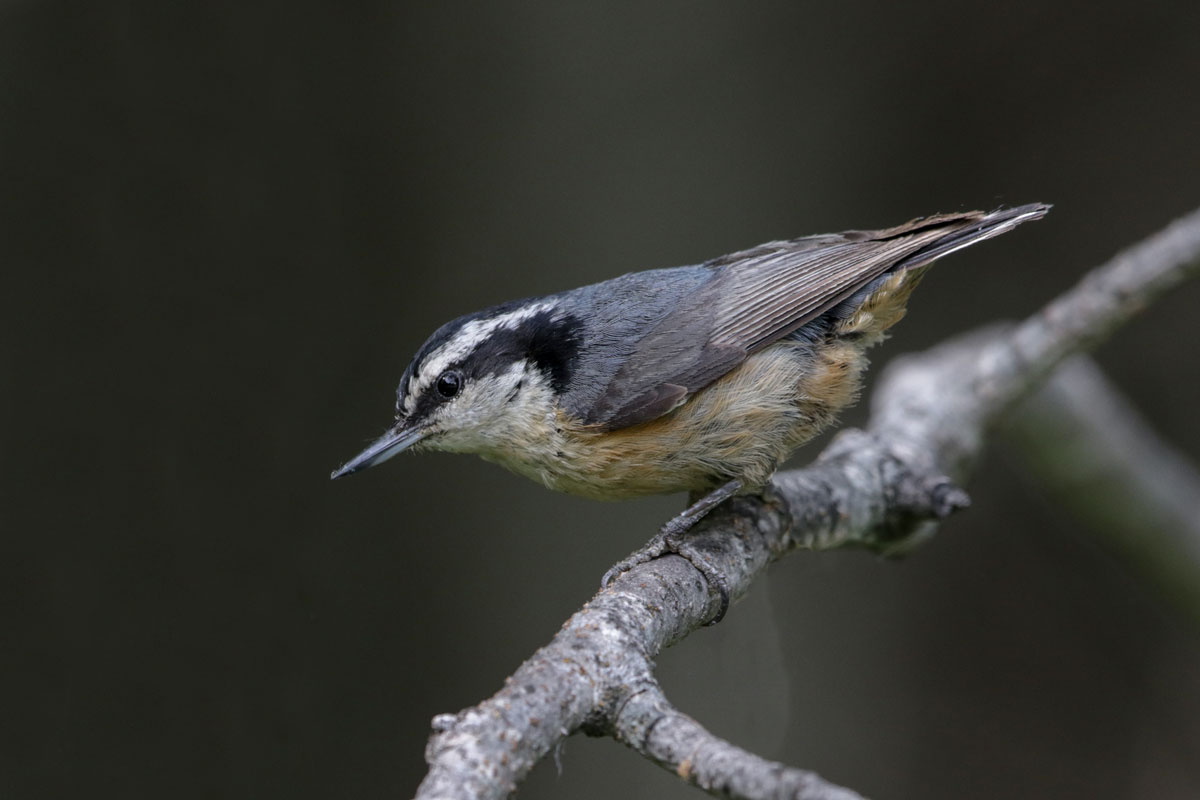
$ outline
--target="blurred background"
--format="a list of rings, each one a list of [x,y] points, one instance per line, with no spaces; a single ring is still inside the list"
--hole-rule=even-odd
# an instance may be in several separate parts
[[[637,269],[688,264],[777,237],[896,224],[928,213],[1047,200],[1056,206],[1049,218],[945,261],[928,278],[875,366],[990,320],[1026,316],[1095,265],[1200,203],[1200,5],[1193,2],[985,4],[684,2],[498,4],[139,2],[0,1],[0,264],[4,265],[0,466],[0,669],[4,670],[0,794],[6,797],[408,797],[421,779],[430,717],[483,700],[595,590],[601,574],[683,506],[682,496],[608,505],[555,494],[468,456],[415,455],[334,484],[327,475],[388,425],[400,372],[425,337],[447,319],[506,299],[564,289]],[[922,551],[900,563],[859,552],[791,555],[720,623],[661,655],[658,670],[669,697],[719,735],[877,798],[1192,798],[1200,796],[1200,639],[1195,624],[1054,501],[1001,439],[969,486],[975,502]],[[1099,360],[1170,442],[1200,456],[1196,322],[1200,285],[1168,296],[1097,351]],[[521,797],[682,798],[700,795],[612,742],[575,737],[528,778]]]

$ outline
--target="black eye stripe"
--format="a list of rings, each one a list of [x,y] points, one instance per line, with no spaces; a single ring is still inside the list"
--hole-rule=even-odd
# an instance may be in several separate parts
[[[461,394],[467,381],[481,381],[506,372],[521,361],[538,370],[548,381],[553,391],[562,394],[570,386],[582,338],[582,325],[578,318],[551,308],[534,311],[508,324],[499,324],[472,344],[471,352],[462,352],[460,343],[448,351],[442,349],[469,322],[512,312],[534,301],[514,302],[456,320],[439,329],[419,351],[406,370],[397,393],[397,418],[420,420],[433,413],[438,407]],[[458,377],[457,388],[452,387],[453,377],[443,383],[442,378],[452,372]],[[434,363],[441,361],[439,373],[433,371]],[[514,399],[520,392],[519,388],[507,399]]]
[[[514,325],[497,328],[480,341],[464,362],[464,368],[474,377],[486,374],[499,374],[521,360],[528,360],[549,378],[556,392],[563,393],[569,385],[581,341],[581,325],[577,318],[566,314],[557,314],[552,310],[544,310],[523,319]]]

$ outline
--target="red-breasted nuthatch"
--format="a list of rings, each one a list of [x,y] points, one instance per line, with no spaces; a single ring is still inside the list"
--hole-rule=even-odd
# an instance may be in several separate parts
[[[398,389],[395,424],[385,435],[331,475],[335,479],[382,462],[409,448],[474,453],[555,489],[602,500],[681,491],[707,493],[666,527],[650,545],[617,566],[604,579],[675,546],[672,538],[732,494],[760,489],[791,452],[830,424],[857,397],[867,349],[903,316],[909,295],[933,260],[1044,216],[1050,206],[1032,204],[998,211],[943,214],[876,231],[854,231],[771,242],[698,265],[633,273],[578,289],[503,304],[447,322],[424,343],[404,373]],[[691,558],[718,588],[727,604],[723,578]]]

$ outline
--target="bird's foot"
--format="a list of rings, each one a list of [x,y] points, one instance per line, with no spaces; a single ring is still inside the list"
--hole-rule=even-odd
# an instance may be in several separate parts
[[[735,479],[706,494],[678,515],[667,522],[648,543],[609,569],[602,578],[601,589],[607,588],[619,575],[666,553],[678,554],[693,565],[718,592],[720,596],[720,607],[715,617],[706,624],[710,625],[721,621],[729,607],[729,591],[727,578],[693,545],[680,538],[714,508],[739,491],[743,485],[740,480]]]

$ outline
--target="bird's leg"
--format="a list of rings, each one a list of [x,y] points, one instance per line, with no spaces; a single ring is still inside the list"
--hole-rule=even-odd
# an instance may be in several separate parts
[[[710,563],[692,545],[680,541],[679,537],[690,529],[713,509],[743,488],[742,480],[734,479],[704,495],[679,514],[667,522],[647,544],[609,569],[602,578],[602,589],[606,587],[622,573],[667,553],[677,554],[689,561],[720,594],[721,606],[717,614],[709,624],[714,624],[722,619],[729,606],[728,582],[724,575]]]

